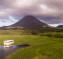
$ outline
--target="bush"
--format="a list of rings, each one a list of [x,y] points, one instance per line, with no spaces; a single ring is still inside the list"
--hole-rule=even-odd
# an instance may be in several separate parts
[[[63,38],[63,34],[59,33],[41,33],[40,36],[45,36],[52,37]]]
[[[63,35],[61,34],[56,34],[55,37],[62,38],[63,38]]]
[[[52,34],[48,34],[45,36],[52,37],[54,36]]]
[[[44,36],[53,37],[55,35],[48,33],[41,33],[40,36]]]
[[[37,31],[31,31],[31,34],[34,35],[38,35],[40,33]]]

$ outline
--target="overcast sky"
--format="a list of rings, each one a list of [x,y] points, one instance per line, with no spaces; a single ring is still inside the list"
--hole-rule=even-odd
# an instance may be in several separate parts
[[[0,26],[5,26],[3,25],[7,26],[5,25],[10,25],[18,21],[23,17],[27,15],[32,15],[38,18],[42,21],[53,26],[60,25],[58,24],[63,24],[63,0],[0,0]]]

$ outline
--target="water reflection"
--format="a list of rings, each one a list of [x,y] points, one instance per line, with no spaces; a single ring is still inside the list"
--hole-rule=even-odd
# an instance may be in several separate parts
[[[5,59],[5,57],[11,54],[17,50],[18,49],[24,48],[30,46],[26,44],[22,45],[13,45],[13,46],[9,48],[10,47],[6,48],[3,48],[5,47],[1,45],[0,48],[0,59]]]

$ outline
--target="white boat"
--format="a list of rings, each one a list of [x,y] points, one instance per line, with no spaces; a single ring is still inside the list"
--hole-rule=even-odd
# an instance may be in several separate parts
[[[13,46],[14,42],[14,40],[7,40],[5,41],[4,42],[4,47],[9,47]]]

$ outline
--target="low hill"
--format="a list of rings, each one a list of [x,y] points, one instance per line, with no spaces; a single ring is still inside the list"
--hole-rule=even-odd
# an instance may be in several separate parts
[[[58,28],[63,28],[63,25],[59,25],[59,26],[56,27]]]

